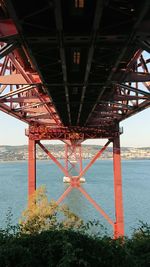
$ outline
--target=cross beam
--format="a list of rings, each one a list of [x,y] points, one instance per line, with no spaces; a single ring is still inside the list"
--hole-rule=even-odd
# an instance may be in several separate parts
[[[42,149],[50,158],[61,170],[70,180],[70,184],[64,192],[57,201],[58,205],[64,200],[73,189],[79,190],[94,207],[108,222],[113,228],[114,234],[114,238],[116,238],[124,236],[124,224],[123,207],[122,186],[121,167],[120,144],[120,139],[119,134],[117,136],[110,140],[99,150],[86,167],[82,170],[82,157],[81,144],[78,144],[78,142],[68,143],[66,140],[65,149],[65,167],[51,154],[43,144],[41,144],[39,140],[36,141],[29,138],[29,171],[28,190],[29,198],[34,192],[36,188],[36,142]],[[115,215],[116,219],[114,222],[109,216],[102,208],[86,191],[80,184],[80,179],[89,169],[101,155],[105,150],[110,143],[113,142],[113,152],[114,174],[114,185],[115,207]],[[70,157],[73,157],[79,164],[79,173],[77,176],[73,176],[69,171],[69,165]],[[71,166],[76,169],[76,163]],[[69,155],[69,145],[71,149],[71,153]]]

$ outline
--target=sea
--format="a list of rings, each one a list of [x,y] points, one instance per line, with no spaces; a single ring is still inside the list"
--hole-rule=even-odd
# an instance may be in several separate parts
[[[141,225],[141,222],[150,224],[150,160],[122,160],[123,197],[125,225],[125,234],[128,236],[132,235],[133,231]],[[16,162],[0,162],[0,184],[1,188],[0,193],[0,227],[5,228],[6,224],[6,218],[9,210],[13,213],[12,222],[13,224],[17,224],[22,212],[27,207],[27,184],[28,166],[27,161],[18,161]],[[82,186],[88,193],[101,207],[108,214],[111,219],[115,220],[114,199],[113,172],[113,164],[112,160],[97,160],[93,166],[88,171],[84,177],[86,178],[86,182]],[[46,186],[48,199],[57,200],[66,189],[69,186],[63,182],[63,174],[53,162],[48,160],[43,161],[37,161],[37,187],[44,185]],[[111,227],[101,215],[77,189],[73,189],[64,201],[65,204],[69,206],[70,210],[74,212],[86,222],[95,220],[98,221],[107,228],[110,234],[112,230]],[[84,160],[83,165],[85,166],[88,164],[89,160]],[[59,161],[63,164],[62,160]]]

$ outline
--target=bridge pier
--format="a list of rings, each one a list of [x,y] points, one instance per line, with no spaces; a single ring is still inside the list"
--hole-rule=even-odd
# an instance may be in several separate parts
[[[82,147],[81,143],[79,144],[74,142],[70,142],[70,144],[65,143],[65,153],[64,157],[65,161],[65,168],[68,173],[72,173],[72,176],[75,175],[76,175],[81,172],[83,167],[82,164]],[[64,181],[66,182],[68,177],[64,177]],[[72,172],[74,171],[74,175]]]
[[[123,237],[124,235],[124,223],[123,206],[122,183],[121,164],[120,141],[120,135],[119,130],[116,135],[109,139],[106,143],[93,157],[87,165],[83,169],[82,162],[82,149],[81,144],[82,140],[71,140],[68,142],[64,140],[65,144],[64,157],[65,157],[64,166],[60,163],[58,159],[40,142],[40,137],[37,133],[38,129],[36,129],[35,134],[31,133],[30,136],[30,130],[28,131],[29,143],[29,164],[28,168],[29,172],[28,183],[28,197],[30,198],[36,189],[36,144],[38,144],[41,148],[49,157],[61,170],[65,176],[69,179],[69,185],[63,194],[59,198],[56,203],[60,204],[74,188],[80,191],[91,204],[108,222],[113,228],[114,234],[114,238]],[[95,200],[91,197],[81,185],[81,181],[80,178],[84,176],[89,169],[102,154],[106,149],[111,142],[113,143],[113,156],[114,178],[114,189],[115,211],[115,222],[109,216]],[[72,175],[72,168],[76,171],[77,175]]]
[[[68,173],[69,164],[68,157],[68,144],[65,144],[65,159],[64,157],[65,163],[65,167]]]
[[[119,134],[119,122],[124,120],[144,110],[150,106],[150,60],[149,31],[148,33],[150,6],[149,1],[120,1],[123,9],[127,9],[123,17],[112,6],[111,0],[104,6],[101,1],[88,1],[88,5],[81,1],[62,1],[54,0],[55,4],[51,6],[50,13],[43,6],[40,19],[41,27],[36,31],[34,26],[37,22],[37,17],[32,15],[32,24],[21,22],[30,15],[28,1],[22,1],[22,5],[18,5],[19,1],[5,0],[0,2],[0,10],[2,17],[0,24],[0,35],[1,39],[0,46],[0,110],[29,125],[28,135],[29,139],[29,163],[28,194],[29,198],[36,189],[36,142],[70,180],[70,185],[59,201],[61,202],[73,188],[79,189],[98,211],[102,211],[92,198],[88,195],[80,185],[80,179],[100,156],[107,146],[109,142],[96,154],[88,165],[83,170],[81,150],[78,160],[79,176],[73,177],[69,172],[69,167],[76,169],[77,164],[68,161],[68,147],[66,147],[66,163],[64,167],[38,140],[62,140],[72,145],[75,155],[77,146],[84,140],[102,138],[110,140],[113,144],[115,214],[116,218],[113,224],[115,238],[124,235],[124,225],[122,191],[121,163]],[[117,28],[111,33],[109,26],[108,9],[110,18],[115,18],[116,24],[121,25],[129,15],[129,19],[119,32]],[[50,32],[45,30],[45,21],[49,21],[50,14],[54,18],[50,20]],[[79,27],[78,14],[84,22],[81,31]],[[53,49],[45,49],[46,43]],[[72,21],[72,13],[76,14]],[[30,36],[25,34],[30,30]],[[68,32],[68,25],[72,30]],[[38,52],[42,51],[42,58]],[[84,45],[88,49],[83,49]],[[111,55],[113,50],[113,58]]]
[[[35,191],[36,189],[36,141],[29,138],[28,141],[28,200]]]
[[[115,213],[116,221],[114,227],[114,237],[117,238],[120,236],[124,236],[124,222],[123,207],[123,203],[122,184],[122,179],[121,162],[120,143],[120,137],[119,135],[113,139],[113,157],[114,175],[114,188],[115,206]]]
[[[79,149],[79,164],[80,172],[81,172],[83,168],[82,157],[82,145],[80,145],[82,144],[78,145]]]

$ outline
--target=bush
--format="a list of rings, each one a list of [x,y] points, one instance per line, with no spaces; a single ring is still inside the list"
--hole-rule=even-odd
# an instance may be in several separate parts
[[[23,213],[21,218],[19,222],[21,232],[24,233],[31,234],[35,233],[39,233],[46,230],[53,229],[59,229],[63,228],[69,229],[67,228],[76,229],[82,227],[83,223],[83,222],[77,215],[70,211],[68,207],[64,205],[60,205],[60,206],[54,201],[53,200],[49,202],[46,194],[46,190],[45,187],[41,186],[35,192],[30,200],[29,206],[27,208]]]
[[[9,238],[3,233],[0,234],[0,266],[3,267],[41,267],[45,267],[49,266],[54,267],[105,267],[146,267],[150,266],[150,236],[149,236],[138,239],[134,237],[130,239],[127,238],[115,240],[107,236],[101,237],[92,236],[75,231],[62,229],[60,230],[52,230],[31,234],[20,234],[20,236],[14,234],[9,236]]]
[[[0,229],[0,267],[83,267],[150,267],[150,226],[142,223],[139,228],[135,230],[131,238],[126,237],[115,240],[109,236],[97,221],[91,222],[84,224],[82,220],[68,209],[66,206],[58,206],[56,202],[49,202],[45,193],[45,188],[41,187],[37,191],[31,200],[29,207],[25,210],[18,226],[12,226],[11,221],[12,215],[10,210],[8,211],[7,218],[7,226],[5,230]],[[95,226],[103,231],[96,234],[91,234],[90,228]],[[60,221],[60,212],[62,216]]]

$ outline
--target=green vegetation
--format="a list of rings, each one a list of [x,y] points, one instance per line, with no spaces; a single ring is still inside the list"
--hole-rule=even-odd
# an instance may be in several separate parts
[[[24,234],[18,233],[9,235],[1,231],[0,236],[0,266],[3,267],[49,267],[47,266],[56,267],[82,267],[86,266],[97,267],[131,267],[146,267],[150,266],[150,235],[147,229],[145,229],[145,233],[139,233],[130,239],[125,238],[124,241],[120,240],[114,240],[109,237],[96,237],[83,233],[83,234],[77,231],[67,230],[62,229],[60,230],[50,230],[32,234]]]
[[[135,267],[150,267],[150,227],[146,224],[141,223],[139,229],[134,232],[131,238],[124,237],[124,239],[115,240],[104,233],[102,234],[89,234],[89,228],[93,223],[84,224],[82,220],[72,212],[65,206],[58,207],[57,203],[53,201],[49,202],[45,193],[45,189],[41,186],[31,200],[27,209],[23,213],[18,226],[11,226],[11,213],[9,210],[7,217],[7,225],[6,229],[0,231],[0,267],[73,267]],[[98,228],[102,226],[97,224]]]
[[[35,193],[30,200],[29,206],[28,207],[22,214],[22,216],[19,222],[20,229],[21,233],[30,234],[39,233],[43,231],[49,230],[70,229],[81,229],[83,225],[84,225],[82,220],[76,215],[72,212],[69,209],[66,205],[59,205],[54,201],[53,200],[49,202],[46,193],[46,189],[43,185],[37,189]]]

